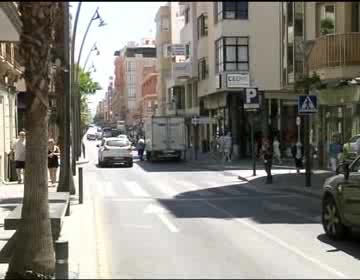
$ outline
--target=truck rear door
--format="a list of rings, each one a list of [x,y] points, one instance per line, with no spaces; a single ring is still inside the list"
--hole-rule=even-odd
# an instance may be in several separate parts
[[[186,145],[185,140],[185,129],[184,118],[176,118],[172,117],[167,120],[169,120],[168,124],[169,146],[170,150],[184,150]]]
[[[166,118],[157,117],[152,119],[152,130],[153,128],[152,135],[152,146],[153,150],[168,150],[168,143],[167,138],[168,140],[167,133],[167,118]]]

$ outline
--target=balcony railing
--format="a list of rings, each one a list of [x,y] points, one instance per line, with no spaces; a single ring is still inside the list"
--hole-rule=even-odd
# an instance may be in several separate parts
[[[309,69],[314,70],[322,68],[342,66],[360,65],[360,33],[345,33],[341,34],[334,34],[326,35],[316,39],[315,44],[309,58]]]
[[[192,71],[193,73],[192,64],[190,60],[189,62],[185,62],[173,63],[172,66],[172,77],[174,80],[179,79],[184,79],[191,78],[193,75]]]

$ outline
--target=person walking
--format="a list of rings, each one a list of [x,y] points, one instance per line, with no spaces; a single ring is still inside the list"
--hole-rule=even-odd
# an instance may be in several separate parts
[[[55,187],[56,181],[57,170],[59,166],[59,163],[60,151],[59,147],[55,145],[55,143],[54,139],[50,138],[48,141],[48,167],[50,176],[51,186],[51,187]]]
[[[273,142],[273,148],[274,160],[275,160],[280,164],[282,164],[280,148],[280,143],[277,137],[276,136]]]
[[[141,161],[145,160],[143,158],[145,146],[145,142],[143,138],[139,138],[138,142],[137,143],[137,148],[138,154],[140,161]]]
[[[340,160],[341,156],[342,149],[341,145],[338,140],[334,137],[334,139],[333,143],[330,144],[329,148],[330,166],[332,171],[335,172],[336,172],[337,165],[339,160]]]
[[[231,158],[232,140],[231,134],[229,131],[223,138],[223,142],[224,160],[226,162],[231,162]]]
[[[265,172],[267,173],[266,183],[269,184],[273,183],[272,182],[272,176],[271,171],[273,159],[273,147],[271,144],[268,139],[264,138],[263,140],[262,151],[262,155],[264,163]]]
[[[26,135],[25,131],[21,131],[19,134],[19,138],[16,140],[12,146],[12,150],[14,150],[15,154],[15,161],[16,171],[18,182],[20,185],[23,181],[22,176],[23,176],[23,172],[25,168],[25,161],[26,141]]]
[[[298,174],[300,173],[300,169],[303,168],[303,145],[298,141],[294,146],[293,144],[292,151],[292,155],[295,161],[295,166]]]

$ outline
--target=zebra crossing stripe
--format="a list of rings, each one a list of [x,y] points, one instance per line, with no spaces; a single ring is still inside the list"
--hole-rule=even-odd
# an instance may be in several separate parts
[[[124,180],[122,183],[131,193],[133,195],[136,197],[150,197],[149,193],[144,190],[136,181],[130,181]]]

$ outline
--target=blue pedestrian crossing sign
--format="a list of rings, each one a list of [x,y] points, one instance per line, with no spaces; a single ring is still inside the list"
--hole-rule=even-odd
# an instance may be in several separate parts
[[[310,113],[317,113],[317,96],[313,95],[303,95],[298,97],[298,112],[301,113],[309,114]]]

